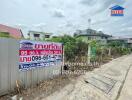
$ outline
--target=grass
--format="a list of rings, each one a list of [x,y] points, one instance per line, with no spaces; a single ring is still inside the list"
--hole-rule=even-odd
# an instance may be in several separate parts
[[[0,32],[0,37],[4,37],[9,38],[10,36],[8,32]]]

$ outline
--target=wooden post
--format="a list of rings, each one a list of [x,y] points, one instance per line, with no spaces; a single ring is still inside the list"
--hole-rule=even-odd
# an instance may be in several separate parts
[[[63,56],[62,60],[61,71],[61,76],[63,73],[63,68],[65,63],[64,52],[64,45],[62,43],[62,53],[63,51],[62,58]]]

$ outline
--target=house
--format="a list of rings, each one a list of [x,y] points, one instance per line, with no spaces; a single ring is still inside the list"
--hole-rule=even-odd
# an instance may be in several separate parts
[[[23,35],[21,30],[19,29],[8,26],[0,24],[0,32],[6,35],[8,35],[13,38],[18,39],[24,38],[23,37]]]
[[[124,16],[124,8],[118,5],[114,6],[110,8],[111,10],[111,16]]]
[[[132,48],[132,38],[125,38],[117,37],[113,37],[108,39],[108,43],[113,42],[113,41],[120,42],[122,45],[122,47],[128,47]]]
[[[84,30],[77,30],[74,34],[75,37],[80,38],[85,42],[87,42],[91,40],[96,40],[102,44],[103,45],[105,45],[107,42],[108,38],[113,37],[110,35],[105,34],[101,31],[97,31],[92,29],[88,29]]]
[[[132,38],[127,38],[127,42],[129,48],[130,46],[132,49]]]
[[[30,40],[46,40],[50,38],[52,34],[53,33],[48,33],[35,31],[29,31],[28,35]]]

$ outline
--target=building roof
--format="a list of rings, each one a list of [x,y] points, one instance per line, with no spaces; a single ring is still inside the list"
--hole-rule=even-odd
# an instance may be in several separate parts
[[[132,39],[132,37],[126,37],[122,36],[124,37],[120,36],[121,37],[117,36],[114,36],[108,39],[113,40],[125,40]]]
[[[23,36],[22,31],[19,29],[8,26],[1,24],[0,25],[0,32],[8,32],[9,33],[11,37],[18,39],[22,38]]]
[[[76,37],[81,36],[96,36],[107,37],[111,37],[111,35],[104,34],[102,31],[98,31],[91,29],[88,29],[84,30],[76,30],[78,31],[74,33],[74,36],[78,36]]]
[[[132,37],[128,38],[122,37],[114,37],[107,39],[110,41],[126,41],[128,43],[132,43]]]
[[[112,7],[109,9],[114,10],[124,10],[124,8],[118,5]]]

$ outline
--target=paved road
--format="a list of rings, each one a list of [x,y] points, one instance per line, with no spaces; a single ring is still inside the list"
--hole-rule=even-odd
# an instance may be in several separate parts
[[[132,67],[130,67],[130,69],[126,78],[124,85],[120,94],[120,96],[118,100],[132,100]]]
[[[79,77],[76,82],[72,81],[74,82],[70,84],[61,90],[56,92],[48,97],[43,99],[44,100],[132,100],[132,66],[132,55],[127,55],[129,56],[125,56],[115,59],[112,61],[91,72],[89,72],[84,75]]]

